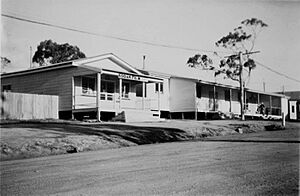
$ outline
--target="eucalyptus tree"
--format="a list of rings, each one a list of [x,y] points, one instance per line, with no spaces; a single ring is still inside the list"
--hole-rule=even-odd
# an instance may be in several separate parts
[[[220,57],[221,59],[218,64],[213,64],[212,59],[205,55],[197,54],[189,58],[187,62],[188,66],[194,68],[198,68],[206,70],[212,70],[215,72],[215,76],[220,75],[224,75],[224,77],[239,82],[240,86],[240,97],[241,115],[241,119],[244,120],[244,95],[245,81],[250,78],[251,71],[257,66],[254,59],[250,57],[252,53],[257,53],[260,51],[254,51],[254,47],[258,36],[264,27],[269,26],[261,20],[254,18],[250,18],[252,19],[247,19],[241,22],[241,25],[236,28],[231,32],[221,38],[215,43],[217,47],[221,47],[224,48],[230,52],[230,55],[223,57],[221,57],[215,52],[214,54]],[[248,74],[243,74],[244,71],[248,72]]]

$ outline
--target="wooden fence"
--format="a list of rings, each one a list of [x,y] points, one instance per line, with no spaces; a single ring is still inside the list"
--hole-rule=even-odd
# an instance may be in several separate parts
[[[19,93],[5,92],[1,94],[1,99],[0,103],[1,107],[1,119],[54,119],[58,119],[58,96],[47,95],[29,94]]]

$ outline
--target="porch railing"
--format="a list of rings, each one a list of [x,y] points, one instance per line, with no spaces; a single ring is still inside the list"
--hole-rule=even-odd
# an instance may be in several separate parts
[[[121,108],[120,105],[120,100],[119,93],[109,93],[101,92],[100,95],[100,104],[101,110],[114,111],[121,109],[136,109],[143,110],[141,109],[150,110],[151,108],[151,99],[147,98],[144,99],[144,107],[143,105],[143,101],[142,97],[122,97],[121,102]],[[81,94],[75,96],[75,109],[81,109],[96,108],[96,95],[87,95]]]

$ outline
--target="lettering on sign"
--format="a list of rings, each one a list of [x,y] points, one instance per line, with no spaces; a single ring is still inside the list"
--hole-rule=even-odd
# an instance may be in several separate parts
[[[119,77],[119,78],[123,79],[132,80],[138,81],[142,81],[146,82],[147,80],[148,79],[138,76],[137,76],[126,74],[121,74],[120,72]]]

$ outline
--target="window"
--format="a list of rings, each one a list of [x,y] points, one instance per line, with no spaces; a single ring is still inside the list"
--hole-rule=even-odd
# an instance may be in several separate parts
[[[155,83],[155,92],[158,92],[159,88],[159,84],[160,86],[160,92],[163,93],[163,83]]]
[[[201,86],[198,82],[196,85],[196,94],[197,98],[201,98],[201,89],[202,91]]]
[[[293,104],[292,109],[292,113],[295,113],[295,106]]]
[[[230,101],[230,90],[226,90],[224,91],[225,95],[225,101]]]
[[[112,81],[101,81],[101,92],[112,93],[116,92],[115,91],[115,83]]]
[[[144,95],[142,94],[143,92],[142,93],[143,85],[141,84],[137,84],[136,87],[136,95],[137,97],[141,97]],[[146,88],[145,90],[145,98],[147,95],[146,96],[147,93]]]
[[[89,77],[82,77],[82,93],[85,94],[93,94],[97,93],[95,91],[95,80],[96,82],[95,78]]]
[[[101,81],[101,90],[99,90],[103,93],[100,94],[100,99],[103,100],[113,101],[113,97],[112,93],[116,92],[115,91],[115,83],[112,81]]]
[[[214,91],[209,91],[209,99],[214,99],[214,97],[217,101],[218,97],[218,91],[217,93],[216,91],[214,96]]]
[[[10,92],[11,90],[11,85],[3,85],[2,87],[2,91],[5,92]]]
[[[246,103],[248,103],[257,104],[258,100],[257,94],[247,92],[246,96],[247,100],[246,98]]]
[[[129,95],[130,83],[124,82],[122,84],[122,97],[125,98],[129,98]]]

